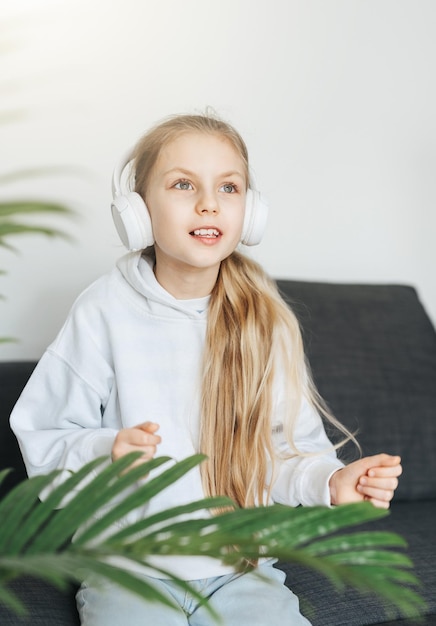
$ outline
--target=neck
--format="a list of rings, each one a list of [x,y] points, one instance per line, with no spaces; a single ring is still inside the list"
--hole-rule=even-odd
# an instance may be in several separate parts
[[[181,267],[175,263],[172,267],[165,263],[159,263],[158,255],[156,255],[156,263],[154,267],[154,273],[159,284],[176,299],[183,300],[195,299],[204,297],[210,294],[216,282],[220,265],[212,268],[199,268]]]

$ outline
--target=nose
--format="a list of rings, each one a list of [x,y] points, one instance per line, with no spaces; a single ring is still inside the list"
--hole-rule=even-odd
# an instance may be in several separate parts
[[[217,199],[215,195],[212,191],[203,191],[198,199],[196,208],[197,212],[201,215],[210,213],[215,214],[219,213],[219,205]]]

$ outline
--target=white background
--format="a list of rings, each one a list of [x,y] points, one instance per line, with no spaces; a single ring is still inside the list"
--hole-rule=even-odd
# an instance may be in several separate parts
[[[0,249],[0,268],[8,272],[0,278],[0,292],[8,298],[0,303],[0,336],[18,336],[18,344],[0,344],[0,360],[38,357],[58,331],[76,295],[94,279],[111,268],[122,252],[110,216],[110,180],[114,164],[122,154],[150,125],[168,114],[203,111],[209,105],[238,128],[248,144],[258,186],[270,201],[270,221],[264,241],[252,253],[275,278],[370,283],[401,283],[415,286],[432,320],[436,322],[436,97],[435,74],[436,48],[436,2],[429,0],[18,0],[0,1],[0,175],[24,168],[62,166],[66,171],[0,185],[0,198],[36,197],[67,202],[76,212],[74,219],[44,219],[47,225],[62,227],[75,239],[71,242],[28,236],[8,239],[19,252]]]

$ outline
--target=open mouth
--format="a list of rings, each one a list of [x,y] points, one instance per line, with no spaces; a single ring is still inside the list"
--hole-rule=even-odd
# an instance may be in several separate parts
[[[220,231],[214,228],[201,228],[190,232],[190,235],[199,237],[212,238],[216,238],[220,236]]]

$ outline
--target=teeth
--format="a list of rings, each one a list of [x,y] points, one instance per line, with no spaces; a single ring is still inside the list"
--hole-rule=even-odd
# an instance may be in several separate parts
[[[218,237],[220,233],[219,232],[218,230],[214,229],[196,229],[198,230],[194,230],[194,235],[198,236],[213,237]]]

